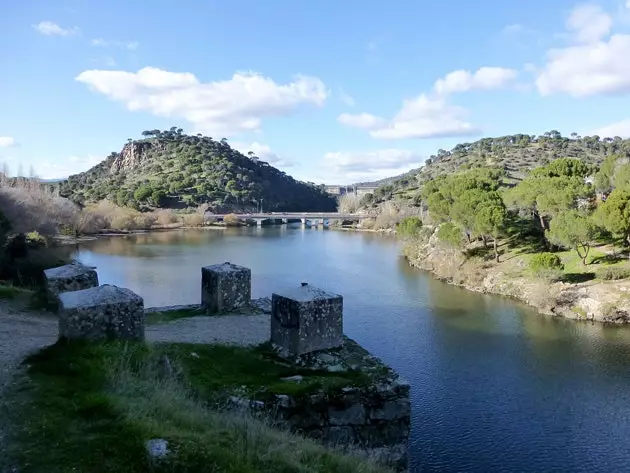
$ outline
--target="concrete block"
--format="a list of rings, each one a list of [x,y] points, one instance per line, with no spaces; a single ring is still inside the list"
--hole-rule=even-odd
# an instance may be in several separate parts
[[[231,312],[247,306],[251,300],[251,270],[247,268],[226,262],[227,263],[202,267],[202,305],[207,312],[211,314],[216,313]]]
[[[297,356],[317,351],[340,347],[343,342],[343,296],[329,293],[302,282],[302,285],[280,293],[274,293],[272,297],[271,342],[280,348],[287,356]]]
[[[70,264],[45,270],[44,272],[47,292],[49,302],[56,302],[57,298],[60,293],[80,290],[99,286],[97,272],[92,268],[79,263]]]
[[[59,295],[59,337],[73,339],[103,340],[108,339],[144,340],[144,303],[141,297],[128,289],[110,285],[102,285],[102,286],[70,292],[66,292]]]

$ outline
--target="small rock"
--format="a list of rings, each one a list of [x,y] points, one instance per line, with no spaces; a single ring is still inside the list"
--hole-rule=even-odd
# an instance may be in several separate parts
[[[285,381],[294,382],[301,383],[299,382],[303,381],[304,377],[300,375],[296,375],[288,377],[282,378],[281,377],[281,381]]]
[[[197,353],[193,352],[190,353],[191,357],[196,358],[200,358],[200,357]]]
[[[341,365],[339,364],[336,365],[328,366],[327,369],[328,372],[344,372],[348,370]]]
[[[145,447],[150,458],[155,460],[164,458],[169,454],[168,445],[168,441],[164,439],[152,439],[145,442]]]
[[[332,355],[326,353],[322,353],[317,356],[318,360],[322,362],[323,363],[329,364],[337,362],[337,358]]]

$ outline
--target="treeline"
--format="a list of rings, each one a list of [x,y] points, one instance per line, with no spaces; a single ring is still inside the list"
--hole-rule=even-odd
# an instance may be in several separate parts
[[[501,237],[514,236],[514,227],[523,222],[539,233],[544,245],[550,252],[560,248],[575,250],[584,265],[588,264],[589,251],[596,241],[614,244],[621,240],[626,246],[630,244],[630,163],[625,156],[611,155],[598,167],[575,158],[561,158],[533,170],[517,185],[509,187],[501,184],[505,174],[505,169],[480,168],[435,178],[424,185],[419,196],[420,204],[428,210],[431,220],[440,225],[437,236],[443,243],[460,248],[476,239],[493,242],[495,259],[499,260],[498,242]]]
[[[538,135],[518,134],[485,138],[469,143],[460,143],[450,150],[441,149],[427,159],[422,167],[404,174],[395,179],[384,180],[383,184],[374,194],[371,200],[366,201],[366,206],[373,206],[385,201],[395,199],[412,200],[417,196],[418,190],[426,182],[439,176],[481,167],[493,167],[504,171],[502,181],[508,185],[514,185],[522,180],[532,169],[547,165],[558,158],[577,158],[588,164],[599,166],[610,156],[630,156],[630,139],[624,139],[620,137],[580,136],[574,132],[568,137],[555,130]]]
[[[173,127],[168,131],[148,130],[141,132],[145,138],[138,140],[129,139],[120,153],[113,153],[103,162],[86,172],[72,176],[61,185],[61,194],[81,204],[107,199],[119,205],[143,211],[158,208],[172,208],[195,207],[204,203],[217,212],[227,212],[235,210],[255,210],[259,208],[276,211],[332,211],[336,206],[335,200],[326,194],[324,187],[297,181],[290,176],[261,160],[252,151],[246,156],[230,147],[225,138],[218,141],[203,135],[186,135],[181,128]]]

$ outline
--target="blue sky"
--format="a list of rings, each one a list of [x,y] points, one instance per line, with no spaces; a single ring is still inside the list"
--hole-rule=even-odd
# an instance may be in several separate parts
[[[33,166],[41,178],[61,177],[87,169],[146,129],[180,126],[188,133],[202,132],[216,138],[226,137],[237,149],[250,150],[299,179],[330,183],[347,183],[395,175],[417,166],[437,150],[482,137],[519,133],[539,134],[551,129],[584,135],[630,136],[630,0],[603,0],[593,3],[532,0],[527,5],[495,0],[434,2],[365,0],[282,0],[130,1],[31,0],[6,4],[0,17],[0,108],[0,158],[13,172]]]

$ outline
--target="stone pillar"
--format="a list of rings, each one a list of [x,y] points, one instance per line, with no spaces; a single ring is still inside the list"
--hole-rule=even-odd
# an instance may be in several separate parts
[[[279,293],[274,293],[272,297],[271,342],[280,348],[285,355],[291,357],[341,346],[343,342],[343,296],[329,293],[302,282],[301,286]]]
[[[133,340],[144,340],[144,303],[141,297],[128,289],[110,285],[101,286],[70,292],[65,292],[59,295],[59,334],[60,338],[96,340],[114,339]]]
[[[256,222],[257,226],[260,227],[262,226],[263,220],[261,219],[257,219]]]
[[[227,263],[202,267],[202,305],[210,314],[235,311],[248,305],[251,300],[251,269]]]
[[[99,286],[97,272],[92,268],[77,262],[74,263],[49,269],[44,271],[47,296],[50,303],[56,303],[60,293],[85,289]]]

